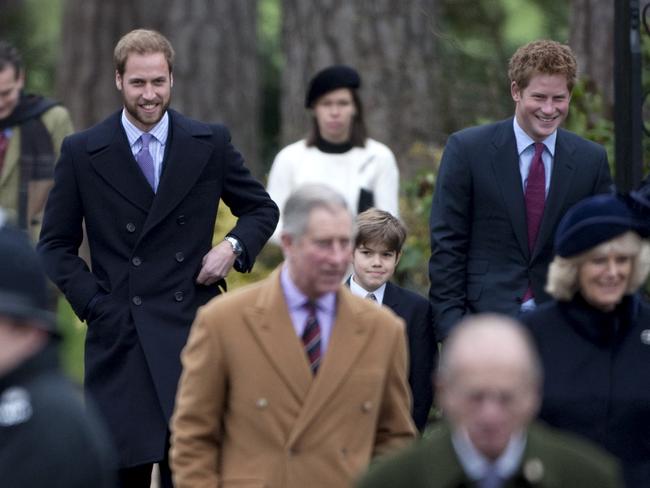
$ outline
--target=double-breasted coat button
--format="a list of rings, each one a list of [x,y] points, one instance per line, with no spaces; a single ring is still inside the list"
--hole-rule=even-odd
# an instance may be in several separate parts
[[[134,223],[130,222],[126,224],[126,228],[127,232],[131,233],[135,232],[136,228],[136,226]]]
[[[182,291],[178,291],[174,293],[174,299],[178,302],[179,302],[183,301],[184,297],[184,293]]]
[[[372,409],[373,405],[371,401],[365,401],[364,403],[363,401],[361,408],[363,412],[368,412]]]
[[[132,264],[137,267],[141,265],[142,263],[142,259],[137,256],[136,256],[132,258]]]
[[[177,252],[175,255],[175,257],[176,261],[180,263],[184,261],[184,254],[181,252]]]
[[[265,398],[258,398],[255,403],[257,408],[260,409],[265,409],[268,405],[269,403],[267,399]]]
[[[142,304],[142,300],[141,297],[136,295],[132,299],[132,303],[137,306],[139,306]]]
[[[182,214],[178,216],[176,220],[178,225],[183,225],[187,222],[186,221],[185,215]]]
[[[539,458],[533,458],[526,461],[523,468],[523,472],[524,476],[528,482],[535,484],[540,482],[544,477],[544,466],[542,462]]]

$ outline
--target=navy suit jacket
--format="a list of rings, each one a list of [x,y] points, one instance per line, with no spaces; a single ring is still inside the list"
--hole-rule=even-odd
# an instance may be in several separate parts
[[[442,158],[432,202],[430,221],[431,255],[429,264],[430,288],[429,296],[433,306],[439,340],[445,339],[452,327],[465,313],[498,312],[514,316],[519,313],[523,297],[530,282],[537,304],[550,299],[544,290],[548,266],[552,258],[554,234],[560,219],[571,206],[586,197],[611,190],[612,185],[606,152],[603,147],[562,129],[558,129],[550,186],[536,244],[531,254],[528,247],[526,212],[513,122],[512,118],[492,124],[465,129],[450,136]]]
[[[158,192],[154,194],[134,159],[118,111],[95,127],[65,138],[55,172],[55,183],[47,203],[38,248],[49,276],[62,291],[78,316],[88,322],[85,353],[85,386],[105,417],[119,453],[121,466],[126,467],[162,459],[180,371],[180,352],[185,343],[197,308],[220,292],[218,285],[204,286],[195,283],[205,254],[211,249],[218,205],[221,198],[239,220],[230,233],[239,239],[245,250],[241,271],[248,271],[277,223],[278,209],[259,182],[252,177],[239,154],[231,144],[229,132],[224,126],[200,123],[169,109],[170,120],[169,135]],[[90,269],[77,253],[83,237],[82,221],[86,226],[91,262]]]
[[[418,294],[387,281],[382,305],[386,306],[405,321],[409,355],[409,382],[413,399],[412,416],[415,424],[419,431],[424,431],[433,401],[433,372],[437,364],[438,348],[433,323],[431,306],[428,300]],[[349,287],[349,278],[346,283]]]

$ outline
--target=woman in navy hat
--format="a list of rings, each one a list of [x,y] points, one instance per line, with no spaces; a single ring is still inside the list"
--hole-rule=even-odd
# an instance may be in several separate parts
[[[540,351],[545,375],[543,397],[540,417],[551,425],[580,434],[598,443],[620,459],[623,465],[626,487],[650,487],[650,307],[642,300],[637,292],[646,279],[650,268],[650,244],[640,236],[647,232],[625,199],[612,195],[599,195],[582,201],[568,211],[557,229],[555,244],[556,255],[550,266],[546,291],[556,299],[521,317],[530,328]]]
[[[311,79],[306,93],[305,106],[312,114],[312,127],[307,137],[284,148],[277,155],[271,168],[267,190],[281,211],[289,195],[304,183],[319,183],[328,184],[343,194],[351,211],[357,213],[374,206],[398,216],[399,171],[393,154],[387,146],[368,137],[363,115],[363,108],[358,91],[362,82],[357,71],[346,65],[334,65],[320,71]],[[282,215],[272,240],[278,244],[282,220]]]

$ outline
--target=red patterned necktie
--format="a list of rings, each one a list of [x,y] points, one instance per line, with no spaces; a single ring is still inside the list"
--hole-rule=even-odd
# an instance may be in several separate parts
[[[302,338],[306,353],[312,373],[316,374],[320,364],[321,358],[321,331],[316,314],[316,308],[314,303],[310,301],[305,304],[308,314],[305,327]]]
[[[9,143],[9,140],[5,134],[4,131],[0,130],[0,176],[2,173],[6,151]]]
[[[535,152],[531,162],[525,190],[525,198],[527,221],[528,243],[530,253],[532,254],[537,238],[544,210],[545,202],[545,170],[542,158],[544,147],[544,143],[534,143]],[[530,284],[523,299],[524,302],[534,297]]]

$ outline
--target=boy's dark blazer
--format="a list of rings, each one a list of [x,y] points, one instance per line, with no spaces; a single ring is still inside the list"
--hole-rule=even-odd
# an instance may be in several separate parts
[[[429,301],[416,293],[387,281],[382,304],[386,306],[405,321],[409,354],[409,381],[413,398],[412,416],[418,430],[424,430],[433,400],[433,384],[432,375],[437,361],[438,351],[435,331],[433,327],[432,310]],[[349,287],[351,277],[345,282]]]

